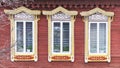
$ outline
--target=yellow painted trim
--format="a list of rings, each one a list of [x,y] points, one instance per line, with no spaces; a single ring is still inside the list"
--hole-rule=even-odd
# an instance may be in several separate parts
[[[34,27],[34,50],[33,48],[34,52],[34,58],[36,62],[38,59],[38,20],[39,20],[37,16],[38,15],[35,15],[34,24],[35,22]]]
[[[58,7],[57,8],[50,11],[46,11],[44,10],[42,11],[44,15],[52,15],[58,12],[62,12],[69,15],[77,15],[79,13],[76,11],[70,11],[60,6]]]
[[[51,34],[52,30],[51,18],[48,14],[47,18],[48,20],[48,61],[51,62],[52,51],[51,47],[52,49],[52,42],[51,44],[52,40]]]
[[[13,15],[9,15],[9,17],[11,24],[10,23],[11,31],[10,29],[11,35],[11,47],[10,45],[11,49],[11,61],[14,61],[15,49],[15,44],[16,42],[14,38],[15,38],[15,37],[14,33],[15,35],[15,27],[14,29],[15,26],[13,22],[14,22],[13,17]],[[14,36],[13,36],[13,35],[14,35]]]
[[[37,10],[31,10],[23,6],[20,7],[16,9],[10,10],[6,9],[3,11],[7,14],[11,14],[14,15],[19,13],[22,12],[28,13],[34,15],[40,15],[41,13],[41,11]]]
[[[59,7],[51,11],[42,11],[44,15],[47,15],[48,25],[48,60],[49,62],[54,61],[56,61],[52,59],[52,57],[57,56],[70,56],[71,57],[70,61],[73,62],[74,62],[74,27],[75,15],[77,15],[77,11],[69,11],[66,9],[60,6]],[[51,34],[52,30],[52,23],[51,16],[56,13],[58,12],[62,12],[71,16],[71,21],[70,19],[71,23],[71,34],[72,34],[71,38],[72,36],[71,41],[71,54],[52,54],[52,49],[51,51],[52,47],[52,36],[51,38],[52,34],[51,36],[52,32]],[[58,61],[64,61],[62,60],[55,60]],[[67,61],[69,60],[64,60]]]
[[[88,58],[87,58],[89,54],[88,50],[89,52],[88,43],[88,36],[89,38],[88,31],[89,31],[88,28],[88,23],[87,25],[88,21],[88,17],[84,17],[85,27],[85,62],[87,62]]]
[[[111,53],[110,55],[111,51],[110,48],[111,50],[111,21],[112,21],[111,17],[108,17],[108,25],[109,23],[108,28],[108,62],[112,61],[111,60]]]
[[[16,8],[18,9],[10,10],[5,9],[4,12],[9,15],[9,17],[11,24],[10,23],[11,31],[11,61],[24,61],[24,60],[15,59],[14,57],[17,55],[32,55],[30,56],[34,55],[34,59],[26,60],[25,61],[34,61],[32,60],[37,61],[38,59],[38,50],[37,52],[38,48],[37,46],[38,44],[38,20],[41,18],[38,18],[38,15],[40,15],[41,11],[35,10],[31,10],[22,6],[23,7]],[[32,15],[34,15],[34,46],[33,53],[19,53],[15,52],[15,42],[16,44],[15,37],[15,21],[13,17],[14,15],[19,13],[22,12],[28,13]]]
[[[74,26],[75,16],[71,16],[71,35],[72,33],[71,38],[71,61],[74,62]]]
[[[86,11],[80,12],[81,17],[82,16],[89,16],[95,13],[97,13],[97,12],[102,14],[106,16],[114,16],[114,13],[112,12],[107,12],[97,7],[89,11]]]
[[[110,62],[111,60],[111,53],[110,55],[111,51],[110,53],[111,45],[111,23],[113,20],[114,12],[107,12],[97,7],[98,8],[93,9],[89,11],[84,11],[80,13],[81,15],[82,17],[83,15],[83,20],[85,24],[85,55],[84,53],[85,57],[85,63],[90,62],[103,62],[101,61],[105,62],[104,61]],[[89,37],[89,32],[88,34],[89,30],[89,23],[88,19],[89,21],[88,17],[93,14],[98,12],[101,13],[104,15],[108,16],[108,43],[107,41],[108,45],[108,50],[107,48],[108,52],[107,54],[89,54],[89,39],[88,41]],[[107,58],[106,60],[89,60],[88,58],[92,56],[96,56],[94,57],[99,56],[103,56]]]

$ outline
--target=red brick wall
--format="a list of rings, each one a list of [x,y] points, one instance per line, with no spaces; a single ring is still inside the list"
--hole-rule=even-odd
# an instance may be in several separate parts
[[[41,15],[40,17],[40,21],[38,21],[38,56],[39,54],[38,61],[36,62],[11,62],[10,59],[10,50],[9,52],[10,46],[9,48],[10,44],[10,22],[7,17],[3,12],[3,9],[0,9],[0,13],[2,12],[3,15],[5,15],[4,18],[4,22],[0,20],[0,68],[120,68],[120,37],[120,7],[116,7],[114,8],[106,9],[104,10],[113,11],[115,14],[114,19],[111,25],[111,59],[112,59],[110,63],[84,63],[84,32],[84,24],[82,20],[81,21],[81,16],[78,14],[75,21],[75,29],[74,27],[75,33],[75,61],[73,62],[48,62],[48,25],[46,16]],[[79,12],[86,10],[91,10],[86,8],[87,9],[77,9],[78,13]],[[6,23],[7,24],[9,25],[7,25],[3,27]],[[4,50],[5,48],[5,52]],[[2,54],[1,52],[2,50]]]

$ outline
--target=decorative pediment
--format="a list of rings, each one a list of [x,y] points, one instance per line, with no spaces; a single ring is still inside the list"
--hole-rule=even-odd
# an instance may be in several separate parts
[[[89,16],[89,22],[107,22],[108,20],[108,16],[106,16],[100,13],[96,13]]]
[[[21,12],[23,12],[34,15],[40,15],[41,12],[38,10],[31,10],[23,6],[21,7],[20,7],[16,9],[10,10],[6,10],[5,8],[4,12],[7,14],[9,14],[13,15],[17,14]]]
[[[100,13],[106,16],[114,16],[114,13],[112,12],[107,12],[97,7],[98,8],[93,9],[89,11],[84,11],[79,14],[82,16],[89,16],[96,13]]]
[[[58,13],[53,14],[51,19],[54,21],[59,21],[57,20],[61,21],[59,20],[69,21],[71,18],[71,16],[66,14],[62,12],[58,12]]]
[[[14,20],[32,20],[33,22],[34,18],[34,15],[31,15],[27,13],[21,12],[19,13],[14,15]]]
[[[59,12],[62,12],[69,15],[77,15],[77,11],[70,11],[60,6],[59,7],[53,10],[49,11],[43,11],[43,14],[46,15],[52,15]]]

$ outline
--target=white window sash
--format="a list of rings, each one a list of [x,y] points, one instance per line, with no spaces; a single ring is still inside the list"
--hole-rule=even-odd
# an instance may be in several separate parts
[[[24,21],[18,20],[16,21],[15,22],[15,42],[16,40],[15,45],[15,52],[18,54],[28,54],[26,53],[30,54],[34,53],[34,21]],[[17,22],[23,22],[23,52],[17,52],[17,30],[16,25],[17,27]],[[26,52],[26,23],[28,22],[32,22],[32,52]]]
[[[71,25],[70,21],[56,21],[52,21],[52,46],[51,50],[52,48],[52,53],[55,54],[70,54],[71,52]],[[58,22],[60,23],[60,52],[56,53],[55,51],[54,53],[54,24],[55,22],[59,23]],[[67,23],[65,22],[69,23],[69,51],[67,52],[63,52],[63,44],[62,46],[63,42],[63,23]]]
[[[108,22],[89,22],[89,40],[88,38],[89,45],[88,43],[89,47],[88,45],[89,49],[88,47],[89,51],[88,49],[90,55],[91,54],[107,54],[108,52]],[[97,53],[91,53],[90,50],[90,26],[91,28],[90,24],[92,23],[96,23],[97,25]],[[101,23],[105,23],[106,25],[106,52],[104,53],[99,53],[99,30],[100,26],[98,25]]]

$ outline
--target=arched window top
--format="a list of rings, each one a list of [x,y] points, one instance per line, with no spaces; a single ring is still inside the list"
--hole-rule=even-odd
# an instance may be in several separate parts
[[[20,13],[14,15],[14,20],[25,20],[34,21],[34,16],[30,14],[24,12],[20,12]]]
[[[82,17],[83,16],[89,16],[96,13],[100,13],[106,16],[114,16],[114,13],[112,12],[108,12],[101,9],[97,7],[98,8],[95,8],[89,11],[84,11],[80,13]]]
[[[20,7],[16,9],[10,10],[6,9],[3,11],[7,14],[9,14],[13,15],[17,14],[21,12],[23,12],[34,15],[40,15],[41,11],[37,10],[31,10],[23,6]]]
[[[77,15],[77,11],[70,11],[60,6],[59,7],[50,11],[43,11],[43,14],[46,15],[51,15],[55,14],[59,12],[62,12],[69,15]]]

